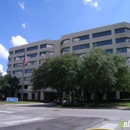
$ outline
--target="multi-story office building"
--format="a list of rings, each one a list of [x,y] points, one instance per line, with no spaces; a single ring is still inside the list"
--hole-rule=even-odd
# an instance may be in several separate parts
[[[12,76],[16,75],[20,80],[21,82],[23,70],[21,67],[22,65],[22,61],[24,54],[25,51],[26,53],[28,58],[28,62],[26,67],[25,65],[24,78],[24,97],[28,97],[26,98],[30,100],[33,99],[40,99],[42,100],[48,98],[49,94],[53,94],[56,92],[49,89],[49,88],[43,91],[42,90],[38,92],[33,92],[31,88],[32,88],[32,83],[30,82],[31,76],[33,69],[38,67],[42,62],[44,59],[48,57],[48,56],[53,58],[54,57],[58,55],[65,54],[63,53],[70,52],[70,53],[75,52],[80,58],[94,47],[101,47],[106,50],[106,52],[110,53],[114,53],[118,52],[129,59],[130,59],[130,23],[122,22],[123,23],[119,23],[111,25],[101,27],[87,30],[70,34],[66,35],[64,35],[58,40],[44,40],[12,48],[9,49],[9,57],[7,73],[11,74]],[[21,89],[17,95],[18,96],[20,96]]]

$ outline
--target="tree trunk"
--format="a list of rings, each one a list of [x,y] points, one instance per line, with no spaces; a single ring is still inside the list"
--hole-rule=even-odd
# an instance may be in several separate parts
[[[95,93],[92,93],[93,103],[94,106],[95,104]]]

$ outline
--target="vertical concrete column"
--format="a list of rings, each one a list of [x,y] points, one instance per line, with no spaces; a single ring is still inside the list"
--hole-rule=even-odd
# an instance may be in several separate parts
[[[17,93],[16,92],[14,96],[17,97]]]
[[[38,93],[35,93],[35,99],[33,100],[38,100]]]
[[[50,93],[46,93],[47,95],[47,99],[49,99],[50,95]]]
[[[67,93],[63,92],[63,99],[66,99],[66,94]]]
[[[103,100],[104,100],[108,99],[106,97],[106,92],[103,96]]]
[[[117,91],[116,94],[116,99],[119,100],[120,98],[120,91]]]
[[[45,99],[44,96],[45,95],[44,92],[41,91],[40,94],[40,100],[44,100]]]
[[[83,91],[81,94],[81,101],[84,101],[83,95]]]
[[[32,100],[32,92],[28,92],[28,100]]]
[[[94,96],[95,98],[95,93],[91,93],[91,99],[92,101]]]
[[[70,94],[70,102],[72,102],[72,98]]]

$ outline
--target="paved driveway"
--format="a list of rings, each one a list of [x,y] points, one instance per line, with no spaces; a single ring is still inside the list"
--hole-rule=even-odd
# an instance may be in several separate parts
[[[51,107],[47,106],[47,107],[42,104],[43,105],[34,105],[30,106],[24,105],[25,106],[7,105],[0,105],[0,130],[53,130],[63,130],[83,130],[92,126],[99,127],[113,128],[113,129],[117,128],[118,130],[119,120],[123,118],[127,121],[130,119],[130,111],[128,110],[108,109],[79,109],[61,108]]]

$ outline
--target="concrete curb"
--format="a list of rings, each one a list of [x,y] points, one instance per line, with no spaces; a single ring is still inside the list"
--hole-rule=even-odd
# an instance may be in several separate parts
[[[95,119],[97,120],[93,122],[95,123],[91,123],[90,125],[85,125],[81,127],[79,127],[73,130],[84,130],[92,127],[96,125],[101,123],[107,119],[103,118],[98,118],[100,119]]]

